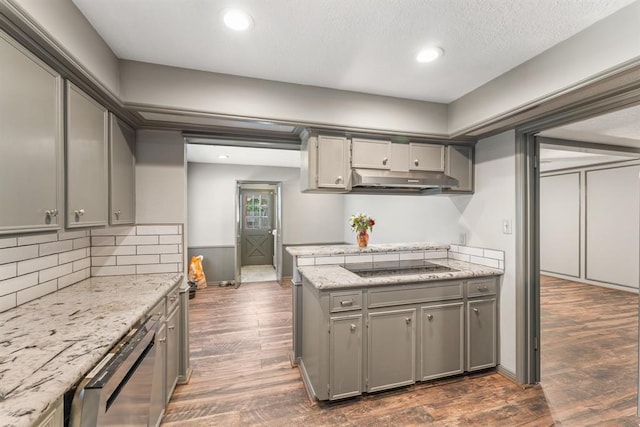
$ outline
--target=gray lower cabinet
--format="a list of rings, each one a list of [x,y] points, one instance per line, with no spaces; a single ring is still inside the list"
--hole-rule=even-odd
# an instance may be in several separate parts
[[[464,369],[464,303],[461,301],[447,304],[435,304],[421,307],[420,311],[421,323],[421,350],[420,354],[421,372],[420,376],[421,380],[426,380],[463,373]]]
[[[150,406],[150,411],[149,426],[155,426],[159,425],[164,413],[166,401],[165,398],[165,384],[166,380],[165,373],[165,363],[167,352],[166,342],[167,336],[166,324],[162,324],[156,334],[156,361],[154,367],[152,392]]]
[[[124,123],[111,113],[109,118],[110,123],[109,146],[109,221],[110,225],[133,224],[135,221],[135,142],[136,136],[135,131]]]
[[[67,82],[67,94],[66,177],[66,190],[67,200],[66,223],[68,228],[95,226],[103,226],[108,224],[108,110],[71,83]]]
[[[165,398],[165,402],[168,403],[178,380],[178,370],[179,362],[178,358],[179,352],[179,333],[180,327],[179,323],[180,319],[179,312],[179,306],[176,304],[172,312],[168,315],[166,323],[166,380],[165,385],[166,389]]]
[[[496,348],[497,340],[497,303],[496,298],[489,298],[487,299],[470,299],[467,303],[467,371],[473,371],[496,366],[497,362]]]
[[[361,395],[362,389],[362,314],[352,314],[354,315],[334,316],[330,318],[329,365],[329,399],[332,400]]]
[[[62,119],[63,97],[63,84],[61,76],[43,63],[0,30],[0,92],[2,99],[0,103],[0,173],[0,198],[2,205],[0,212],[0,234],[47,230],[57,230],[62,227],[63,193],[63,128]]]
[[[405,385],[413,384],[415,380],[416,333],[415,328],[416,308],[370,312],[368,316],[367,326],[368,330],[367,373],[367,391],[372,392]]]

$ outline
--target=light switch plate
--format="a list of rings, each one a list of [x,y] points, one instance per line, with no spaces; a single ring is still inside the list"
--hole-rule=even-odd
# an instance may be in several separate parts
[[[502,226],[503,234],[512,234],[512,224],[511,220],[507,219],[503,219]]]

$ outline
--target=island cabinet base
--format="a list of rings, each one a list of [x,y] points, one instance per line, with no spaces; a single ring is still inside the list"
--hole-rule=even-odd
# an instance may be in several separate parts
[[[409,284],[365,287],[330,290],[320,290],[304,277],[300,288],[299,309],[300,352],[299,367],[307,390],[312,397],[319,400],[336,400],[412,384],[418,381],[425,381],[497,366],[498,321],[497,314],[498,279],[494,276],[460,280],[432,281]]]

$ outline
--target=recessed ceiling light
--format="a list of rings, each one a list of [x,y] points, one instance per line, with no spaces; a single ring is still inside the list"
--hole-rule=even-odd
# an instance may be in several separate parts
[[[444,53],[443,49],[436,47],[431,47],[422,50],[417,54],[416,59],[419,63],[426,63],[431,62],[441,57]]]
[[[245,12],[241,10],[237,9],[228,9],[223,12],[223,20],[226,26],[231,29],[237,31],[243,31],[247,30],[253,26],[253,20],[251,16]]]
[[[221,159],[227,159],[230,157],[227,155],[221,154],[223,155],[219,155],[218,158]]]

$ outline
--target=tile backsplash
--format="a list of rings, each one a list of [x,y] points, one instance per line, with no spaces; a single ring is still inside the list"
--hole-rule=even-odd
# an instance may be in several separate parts
[[[0,237],[0,312],[10,309],[93,276],[175,272],[183,271],[183,224],[153,225],[121,226],[97,229],[37,234],[28,234],[9,237]]]
[[[451,244],[448,253],[448,258],[457,260],[464,261],[504,270],[504,259],[505,261],[504,251],[491,249]]]

